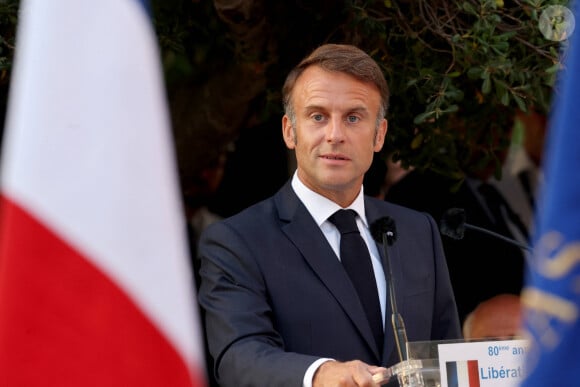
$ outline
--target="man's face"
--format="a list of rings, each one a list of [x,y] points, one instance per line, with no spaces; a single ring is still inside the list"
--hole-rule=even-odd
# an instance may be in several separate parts
[[[314,65],[305,70],[296,83],[291,100],[296,116],[296,127],[292,126],[289,117],[283,116],[283,135],[287,147],[295,150],[298,168],[298,176],[305,185],[314,191],[338,202],[353,201],[360,189],[364,175],[371,165],[373,154],[382,148],[387,130],[387,122],[383,118],[377,128],[377,118],[381,101],[378,89],[373,85],[362,82],[346,74],[326,71]]]

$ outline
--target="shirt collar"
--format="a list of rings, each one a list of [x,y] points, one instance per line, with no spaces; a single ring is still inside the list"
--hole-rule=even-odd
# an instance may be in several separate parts
[[[335,212],[341,208],[339,205],[325,197],[313,191],[304,185],[298,177],[296,171],[293,176],[291,184],[299,199],[300,199],[314,219],[318,226],[320,226]],[[358,195],[351,205],[346,208],[349,209],[353,209],[358,215],[367,229],[368,228],[367,219],[366,220],[364,201],[364,187],[362,186]]]

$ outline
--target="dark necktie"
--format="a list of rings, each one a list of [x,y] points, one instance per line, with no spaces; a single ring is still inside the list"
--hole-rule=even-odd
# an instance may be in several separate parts
[[[511,236],[512,234],[509,230],[505,216],[506,214],[509,221],[516,226],[523,236],[527,239],[528,235],[527,228],[518,216],[509,205],[505,199],[493,185],[486,183],[482,183],[478,189],[484,198],[487,206],[493,217],[494,222],[498,228],[498,231],[505,236]]]
[[[329,219],[338,229],[341,234],[340,245],[340,258],[343,265],[358,293],[359,298],[364,308],[374,336],[380,351],[382,351],[384,334],[383,330],[382,317],[376,281],[372,266],[370,254],[366,245],[359,232],[356,222],[356,212],[352,210],[339,210],[332,215]]]

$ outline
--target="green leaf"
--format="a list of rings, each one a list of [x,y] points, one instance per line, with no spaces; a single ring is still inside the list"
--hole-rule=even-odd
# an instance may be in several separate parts
[[[527,111],[527,106],[524,100],[516,94],[512,94],[512,95],[518,106],[520,110],[525,111]]]
[[[481,89],[483,94],[489,94],[491,90],[491,81],[489,75],[488,76],[484,78]]]
[[[507,106],[509,105],[509,94],[508,92],[504,90],[501,94],[500,100],[502,104],[502,105]]]
[[[555,64],[546,69],[545,72],[549,74],[553,74],[557,73],[560,69],[561,68],[561,64],[559,62]]]
[[[442,113],[453,113],[459,111],[459,106],[455,104],[454,105],[450,105],[447,109],[443,110]]]
[[[478,66],[477,66],[469,68],[467,74],[470,79],[479,79],[481,76],[483,72],[483,68]]]
[[[463,9],[468,13],[477,16],[478,14],[474,7],[473,7],[471,3],[467,2],[464,2],[462,5]]]
[[[429,111],[420,114],[415,117],[413,121],[416,125],[423,123],[430,117],[434,115],[436,113],[433,111]]]

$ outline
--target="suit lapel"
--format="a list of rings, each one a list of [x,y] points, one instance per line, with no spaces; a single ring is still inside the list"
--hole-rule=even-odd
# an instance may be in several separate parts
[[[343,267],[321,231],[308,211],[295,194],[290,185],[286,184],[284,188],[279,192],[276,204],[279,210],[281,220],[288,223],[281,229],[301,252],[304,258],[312,269],[337,300],[372,350],[375,357],[380,358],[371,330],[362,306],[352,285]]]

